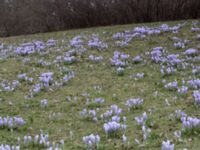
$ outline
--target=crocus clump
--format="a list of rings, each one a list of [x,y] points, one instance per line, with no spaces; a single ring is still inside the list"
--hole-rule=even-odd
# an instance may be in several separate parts
[[[128,107],[128,110],[139,108],[143,105],[143,99],[137,98],[135,99],[129,99],[127,100],[125,105]]]
[[[115,51],[114,54],[114,56],[110,59],[111,65],[118,67],[123,67],[127,66],[128,62],[129,55],[128,54],[120,53],[119,51]]]
[[[174,82],[170,82],[164,85],[164,88],[170,90],[177,90],[178,88],[178,82],[176,81],[172,81]]]
[[[45,72],[47,73],[42,73],[39,78],[40,78],[40,81],[44,87],[48,87],[52,84],[53,80],[53,72]]]
[[[120,123],[119,123],[115,121],[111,121],[106,123],[105,123],[103,127],[105,132],[106,132],[106,134],[113,132],[115,132],[119,130],[120,128]]]
[[[95,104],[101,104],[105,102],[105,99],[103,98],[95,98],[93,102]]]
[[[138,125],[142,126],[145,125],[146,121],[148,118],[146,112],[144,112],[141,117],[137,116],[136,118],[135,116],[135,119],[138,124]]]
[[[39,132],[41,133],[34,136],[26,135],[23,137],[23,143],[25,147],[27,147],[31,145],[33,145],[35,147],[41,147],[49,150],[53,150],[57,149],[58,150],[62,150],[63,144],[64,144],[64,140],[60,140],[60,142],[59,143],[55,145],[55,142],[51,142],[49,139],[49,134],[44,134],[42,130]]]
[[[48,40],[46,45],[50,47],[52,47],[56,45],[56,40],[52,39],[50,39]]]
[[[190,56],[196,56],[198,54],[198,50],[196,49],[191,48],[187,49],[184,53],[185,55]]]
[[[118,122],[114,121],[110,121],[106,123],[104,123],[103,128],[107,136],[112,136],[116,137],[117,135],[118,134],[122,132],[122,131],[125,132],[126,126],[125,124],[121,124]]]
[[[193,66],[192,73],[195,75],[199,75],[200,73],[200,66],[195,66],[194,68]]]
[[[126,41],[116,41],[115,44],[119,47],[124,47],[128,46],[128,42]]]
[[[180,110],[175,110],[175,118],[181,120],[182,117],[187,117],[187,114],[183,111],[179,109]]]
[[[146,122],[148,118],[146,112],[144,112],[141,117],[137,117],[139,116],[135,117],[135,119],[136,121],[141,128],[142,130],[143,140],[146,141],[149,136],[151,132],[151,129],[146,126]]]
[[[89,57],[89,61],[90,60],[96,63],[99,63],[103,61],[103,57],[101,56],[97,56],[95,57],[94,55],[90,55]]]
[[[33,82],[33,78],[29,77],[28,77],[26,73],[23,73],[18,75],[18,79],[21,81],[26,81],[30,83],[31,83]]]
[[[137,56],[136,56],[132,59],[133,61],[133,63],[141,63],[143,60],[141,56],[139,55]]]
[[[124,145],[127,143],[127,138],[128,140],[127,135],[126,137],[124,133],[122,136],[122,141]]]
[[[199,34],[196,36],[197,40],[200,40],[200,34]]]
[[[145,125],[143,125],[142,128],[143,139],[144,141],[147,140],[147,139],[149,136],[151,132],[151,129],[149,128]]]
[[[92,38],[88,41],[88,47],[99,50],[100,51],[105,49],[108,48],[108,45],[100,40],[98,36],[94,34],[93,36],[92,34]]]
[[[196,89],[200,88],[200,79],[193,79],[191,80],[190,80],[187,82],[191,88]]]
[[[68,74],[63,77],[63,85],[67,84],[67,83],[75,77],[75,73],[73,72],[69,72]]]
[[[40,66],[46,67],[52,65],[52,63],[50,62],[48,62],[43,59],[40,59],[37,61],[37,65]]]
[[[134,30],[135,33],[138,33],[143,35],[146,34],[150,35],[155,34],[159,34],[162,32],[158,29],[157,29],[146,27],[142,26],[144,27],[135,27]]]
[[[153,62],[158,63],[165,62],[166,60],[165,56],[164,58],[165,52],[165,51],[163,47],[155,47],[151,52],[151,58]]]
[[[137,73],[133,75],[131,76],[136,80],[144,78],[144,73]]]
[[[185,131],[197,129],[200,127],[200,119],[191,117],[189,116],[185,117],[183,117],[181,118],[182,124],[182,130]]]
[[[196,90],[194,91],[193,92],[193,96],[195,100],[195,104],[199,105],[200,103],[200,91]]]
[[[118,40],[123,38],[124,37],[124,33],[116,32],[118,33],[115,33],[112,37],[113,39]]]
[[[163,76],[173,75],[176,71],[177,70],[173,67],[169,67],[161,66],[161,67],[160,71]]]
[[[48,107],[48,100],[47,99],[43,99],[42,101],[41,99],[40,105],[43,109],[44,108]]]
[[[182,49],[185,48],[185,44],[182,42],[176,42],[178,43],[174,43],[174,47],[178,49]]]
[[[33,43],[22,43],[24,44],[20,44],[22,45],[20,46],[15,49],[15,53],[19,55],[23,55],[23,56],[35,53],[35,51],[36,51],[34,46]]]
[[[177,54],[169,54],[171,55],[167,55],[166,59],[168,60],[166,60],[169,65],[174,66],[178,66],[181,62],[182,64],[182,59],[181,61],[178,57],[180,56]]]
[[[1,51],[4,47],[4,44],[2,43],[0,43],[0,49]]]
[[[192,32],[196,32],[200,31],[200,28],[196,27],[192,27],[191,30]]]
[[[85,136],[82,138],[83,142],[84,142],[88,150],[91,150],[99,147],[100,137],[97,133],[97,135],[91,134],[92,135]]]
[[[42,89],[42,85],[40,84],[35,84],[33,90],[31,91],[33,95],[39,93]]]
[[[14,91],[20,84],[21,83],[17,80],[14,80],[10,82],[7,80],[3,80],[5,81],[1,82],[1,87],[2,87],[4,91]]]
[[[118,116],[122,113],[122,109],[120,108],[116,105],[111,105],[109,110],[108,110],[104,113],[101,115],[101,119],[106,120],[107,120],[111,117],[114,116]]]
[[[84,43],[82,39],[82,36],[78,36],[74,37],[70,42],[70,45],[75,48],[79,48],[83,47],[83,43]]]
[[[122,113],[122,109],[120,108],[116,105],[112,105],[111,104],[110,109],[115,115],[120,115]]]
[[[15,52],[16,54],[24,56],[27,55],[32,54],[37,52],[40,53],[47,47],[45,46],[51,47],[56,45],[56,41],[52,39],[50,39],[46,42],[48,43],[45,43],[41,41],[35,41],[27,43],[22,43],[20,46],[16,47]]]
[[[0,127],[3,128],[1,127],[6,127],[10,129],[17,128],[24,126],[26,122],[25,122],[23,118],[16,116],[12,117],[6,116],[8,117],[1,117],[0,115]]]
[[[184,95],[188,93],[188,89],[190,89],[186,86],[182,86],[181,88],[178,88],[178,94],[180,95]]]
[[[166,140],[168,141],[163,141],[162,144],[162,150],[174,150],[174,143],[173,145],[170,141]]]
[[[85,108],[86,109],[82,109],[84,110],[80,112],[80,116],[84,119],[91,120],[95,122],[99,121],[98,120],[96,110],[88,110]]]
[[[40,52],[44,50],[46,48],[46,44],[42,41],[35,41],[34,44],[36,50]]]
[[[0,150],[20,150],[20,146],[19,145],[15,146],[13,146],[6,144],[1,144],[0,146]]]
[[[118,67],[116,70],[117,75],[119,76],[123,76],[125,71],[125,69],[121,67]]]
[[[65,56],[63,59],[64,63],[67,64],[72,64],[76,62],[77,60],[75,56]]]

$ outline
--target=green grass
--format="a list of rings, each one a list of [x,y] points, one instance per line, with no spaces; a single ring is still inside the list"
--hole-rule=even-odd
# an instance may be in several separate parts
[[[6,38],[0,38],[0,43],[5,43],[5,45],[19,45],[20,43],[38,40],[46,41],[50,38],[57,39],[57,46],[52,49],[49,49],[49,53],[42,56],[35,54],[26,57],[31,58],[31,63],[25,64],[21,61],[25,58],[21,56],[11,56],[4,60],[0,60],[0,82],[4,80],[13,80],[17,79],[17,75],[23,72],[34,78],[34,84],[38,79],[38,74],[49,71],[54,72],[55,79],[60,77],[60,72],[57,66],[53,64],[49,67],[36,66],[36,61],[42,58],[46,61],[51,62],[55,60],[56,56],[62,55],[66,52],[71,49],[68,45],[70,40],[75,36],[80,34],[85,36],[87,40],[92,33],[97,33],[101,39],[109,45],[108,49],[102,52],[88,48],[88,50],[80,61],[71,65],[60,64],[60,66],[64,66],[75,72],[75,78],[70,81],[67,85],[59,89],[43,91],[36,96],[30,99],[25,99],[24,96],[28,95],[31,85],[24,82],[13,92],[4,92],[0,93],[0,116],[10,116],[19,115],[27,121],[26,126],[11,132],[7,129],[0,129],[0,143],[15,144],[18,136],[22,139],[25,134],[35,135],[39,133],[40,129],[49,134],[51,141],[59,142],[63,138],[65,141],[64,149],[86,149],[82,141],[82,137],[91,133],[98,134],[101,136],[100,149],[139,149],[154,150],[161,149],[162,141],[166,139],[172,140],[175,145],[175,149],[181,149],[185,148],[197,150],[200,145],[200,132],[196,135],[190,134],[182,137],[183,141],[181,142],[176,141],[173,135],[173,131],[181,130],[181,122],[169,117],[172,114],[178,109],[184,110],[188,115],[200,118],[199,108],[194,106],[194,101],[191,95],[192,90],[184,97],[178,97],[177,92],[165,90],[161,84],[162,79],[169,81],[176,79],[180,82],[183,78],[187,81],[191,75],[191,70],[177,72],[174,76],[161,77],[159,65],[151,62],[149,57],[143,54],[158,46],[163,46],[171,53],[181,54],[187,48],[191,47],[195,48],[199,42],[195,38],[197,34],[190,31],[191,24],[192,20],[188,20],[186,25],[182,28],[178,34],[164,33],[157,35],[147,36],[144,40],[140,39],[134,39],[126,48],[118,48],[113,45],[112,35],[117,32],[133,29],[136,26],[146,25],[155,27],[163,23],[138,24],[84,29],[22,36]],[[87,120],[81,119],[79,112],[85,108],[96,109],[96,105],[87,107],[85,99],[80,95],[83,93],[89,93],[91,98],[102,97],[105,99],[105,103],[100,105],[100,110],[98,116],[107,110],[112,104],[116,104],[123,109],[123,116],[127,116],[127,128],[126,135],[130,143],[129,146],[123,146],[121,138],[116,138],[107,139],[103,129],[103,121],[97,123]],[[137,64],[129,63],[130,68],[125,70],[124,76],[116,76],[115,67],[110,66],[109,59],[112,57],[115,50],[129,54],[133,57],[141,53],[148,62],[145,64]],[[148,112],[149,121],[150,127],[152,131],[150,136],[143,147],[135,144],[134,139],[138,138],[141,142],[142,136],[141,130],[138,126],[134,118],[144,112],[150,109],[154,110],[151,116]],[[144,99],[144,103],[143,107],[132,112],[129,112],[125,105],[126,100],[130,98],[136,98],[138,97]],[[171,38],[171,37],[176,36],[190,41],[185,49],[176,50],[173,46]],[[105,58],[102,63],[96,64],[86,60],[90,54],[101,55]],[[145,73],[145,78],[136,81],[128,76],[139,72]],[[49,102],[48,108],[44,109],[40,107],[40,100],[48,98]],[[77,97],[77,101],[67,101],[66,96]],[[166,22],[170,25],[175,25],[185,21],[178,21],[176,22]],[[102,87],[100,92],[94,89],[95,85]],[[165,99],[168,99],[171,106],[165,106]],[[159,91],[157,96],[152,95],[155,91]],[[52,119],[49,119],[51,115],[57,116]],[[30,146],[28,149],[38,149]],[[55,51],[60,47],[61,51]],[[195,65],[200,65],[197,61]],[[69,135],[72,131],[73,136]],[[176,95],[177,99],[173,100]]]

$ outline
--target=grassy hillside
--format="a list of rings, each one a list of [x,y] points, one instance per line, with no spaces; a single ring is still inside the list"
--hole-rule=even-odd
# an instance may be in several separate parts
[[[64,150],[73,149],[142,149],[154,150],[162,148],[162,142],[168,140],[174,144],[175,149],[199,149],[200,143],[200,114],[199,110],[200,98],[200,57],[199,53],[200,45],[200,25],[197,20],[193,21],[186,21],[130,25],[94,28],[24,36],[5,38],[0,40],[0,144],[19,145],[21,149],[45,149],[57,146]],[[91,146],[84,144],[83,137],[91,134],[100,135],[100,141],[97,147],[95,144]],[[105,123],[110,123],[112,131],[109,131]],[[117,126],[115,131],[113,124]],[[38,141],[36,135],[40,135]]]

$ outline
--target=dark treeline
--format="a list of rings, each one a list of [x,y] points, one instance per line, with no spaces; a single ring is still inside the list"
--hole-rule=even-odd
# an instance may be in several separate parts
[[[25,34],[35,33],[42,32],[48,32],[76,28],[96,26],[119,24],[123,24],[139,22],[146,22],[157,21],[172,20],[185,19],[200,18],[200,0],[0,0],[0,36],[7,36]]]

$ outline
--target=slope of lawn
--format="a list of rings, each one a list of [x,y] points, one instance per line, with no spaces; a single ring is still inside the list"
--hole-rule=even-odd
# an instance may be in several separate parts
[[[102,27],[32,35],[4,38],[0,38],[0,145],[20,146],[20,149],[48,149],[58,147],[65,150],[72,149],[111,149],[144,149],[153,150],[162,148],[162,142],[168,140],[174,145],[174,149],[181,149],[195,150],[199,149],[200,143],[200,51],[200,23],[196,19],[187,21],[165,22],[157,23]],[[93,142],[85,140],[82,138],[91,134],[98,135]]]

